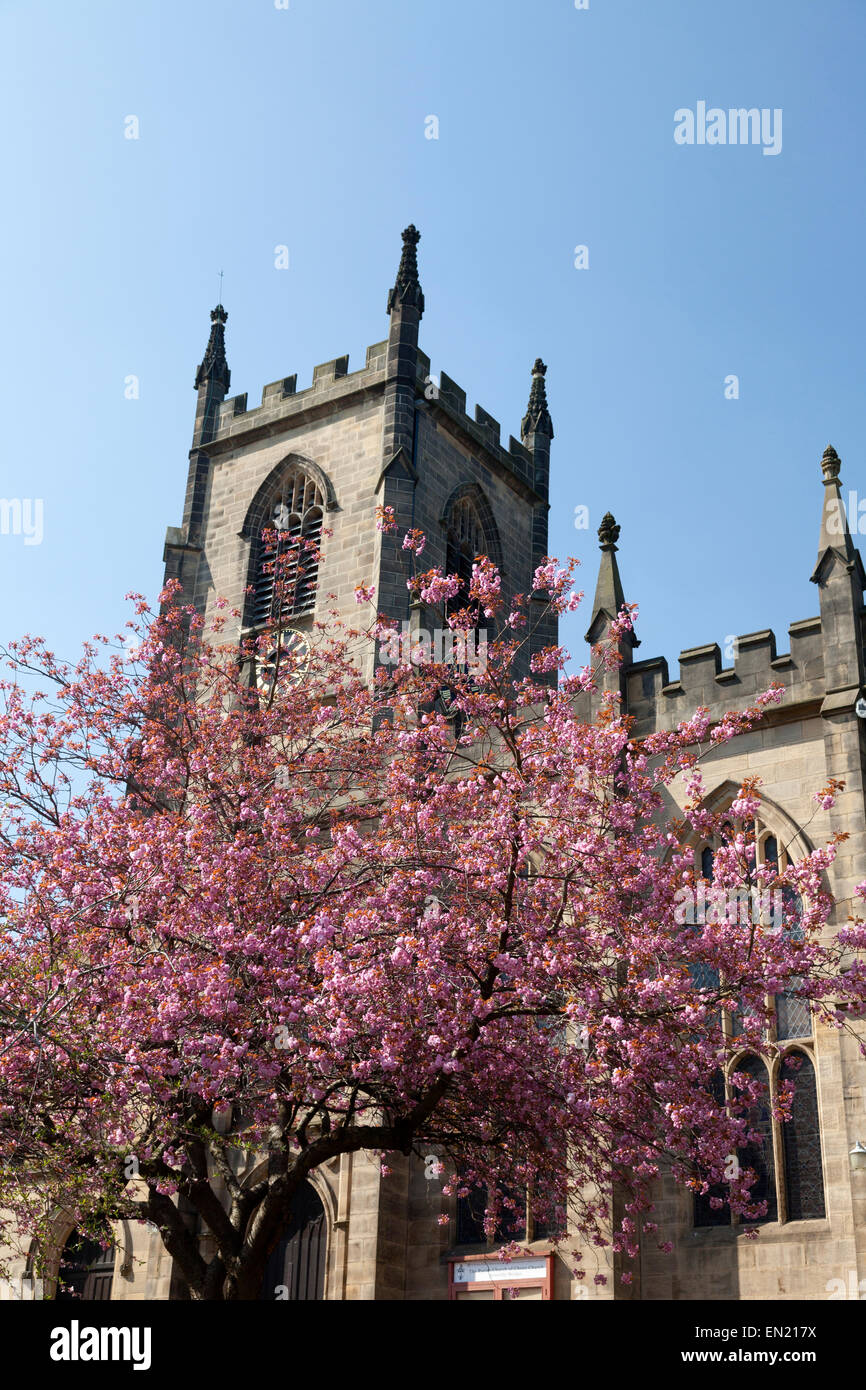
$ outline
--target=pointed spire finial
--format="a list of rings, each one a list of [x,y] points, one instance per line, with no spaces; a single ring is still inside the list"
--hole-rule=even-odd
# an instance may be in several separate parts
[[[821,464],[825,482],[830,482],[839,478],[841,466],[841,460],[835,449],[832,445],[828,445],[822,457]]]
[[[594,644],[602,639],[612,623],[621,612],[625,601],[616,555],[618,538],[621,530],[612,513],[608,512],[604,516],[598,530],[601,555],[590,626],[586,634],[586,640]],[[618,640],[621,651],[632,650],[640,644],[633,631],[622,634]]]
[[[554,436],[553,428],[547,401],[545,379],[547,368],[541,358],[536,358],[532,370],[532,383],[527,411],[521,423],[521,434],[524,439],[531,433],[545,434],[552,440]]]
[[[387,313],[391,313],[396,304],[416,306],[420,315],[424,312],[424,298],[419,279],[417,257],[417,247],[421,234],[411,223],[402,233],[403,247],[396,281],[388,296]]]
[[[609,512],[604,515],[598,533],[601,551],[613,550],[617,549],[616,543],[619,537],[621,529],[620,525],[616,523],[614,516]]]
[[[863,570],[862,561],[853,540],[841,490],[841,460],[833,445],[828,445],[821,459],[824,492],[818,550],[818,561],[811,577],[813,582],[821,584],[834,555],[842,562],[849,573],[855,572],[862,587],[866,587],[866,575]],[[856,532],[858,528],[856,515],[852,520]]]
[[[204,358],[197,369],[195,380],[195,390],[208,381],[212,381],[227,393],[230,385],[230,370],[227,363],[225,348],[225,324],[229,315],[220,302],[211,312],[211,330]]]

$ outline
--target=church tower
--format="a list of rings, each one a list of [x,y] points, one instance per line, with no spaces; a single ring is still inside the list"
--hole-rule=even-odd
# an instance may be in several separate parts
[[[280,616],[287,627],[303,633],[325,614],[328,593],[336,594],[338,614],[352,627],[360,621],[354,587],[375,584],[373,610],[431,633],[446,625],[444,609],[410,601],[403,533],[414,526],[427,535],[424,563],[468,578],[475,555],[485,554],[500,567],[504,597],[530,592],[532,575],[547,553],[550,450],[553,432],[541,359],[533,365],[520,438],[501,443],[499,423],[479,405],[468,415],[464,390],[443,372],[437,381],[418,342],[425,301],[418,270],[419,231],[406,227],[395,280],[387,295],[388,337],[367,347],[365,365],[350,373],[347,355],[313,367],[311,385],[299,390],[297,375],[283,376],[263,387],[260,406],[249,407],[247,393],[230,397],[225,338],[227,314],[221,303],[212,311],[210,337],[194,379],[197,399],[183,522],[166,533],[164,578],[180,580],[182,599],[207,617],[220,597],[242,613],[234,637],[258,634],[274,622],[275,595],[263,530],[321,543],[321,562],[300,567],[289,611]],[[450,1232],[436,1223],[442,1199],[417,1161],[393,1155],[387,1180],[373,1156],[345,1154],[313,1175],[302,1196],[304,1227],[290,1232],[273,1257],[307,1269],[306,1284],[291,1297],[378,1300],[448,1297]],[[531,637],[521,655],[518,674],[527,674],[531,652],[557,641],[557,622],[537,599],[529,606]],[[379,532],[376,515],[382,506],[394,509],[397,535]]]
[[[504,596],[530,590],[533,571],[547,554],[549,458],[553,429],[547,404],[544,363],[536,360],[520,440],[501,441],[499,423],[479,405],[468,415],[465,392],[443,372],[438,382],[430,375],[430,360],[419,348],[419,330],[425,305],[418,269],[418,230],[406,227],[396,277],[387,295],[388,336],[367,348],[365,365],[350,373],[347,355],[314,367],[311,385],[299,391],[295,374],[264,385],[260,406],[249,407],[246,393],[227,398],[230,380],[225,343],[226,309],[216,305],[206,351],[195,377],[197,401],[183,524],[167,529],[164,576],[181,580],[182,598],[206,614],[219,596],[243,613],[237,637],[263,630],[273,617],[273,581],[261,532],[271,527],[322,544],[320,564],[308,563],[297,583],[285,623],[303,633],[321,614],[325,594],[336,593],[339,613],[350,625],[358,622],[355,586],[375,584],[374,607],[391,618],[431,632],[446,625],[444,610],[410,603],[402,535],[410,526],[422,529],[428,538],[423,562],[468,576],[474,555],[487,554],[502,570]],[[556,641],[556,620],[531,612],[533,634],[521,659],[521,675],[527,670],[531,652]],[[392,507],[399,526],[395,537],[377,530],[377,509]]]

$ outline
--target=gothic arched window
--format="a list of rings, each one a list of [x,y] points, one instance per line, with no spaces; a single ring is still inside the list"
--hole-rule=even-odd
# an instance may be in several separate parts
[[[446,555],[446,573],[457,575],[464,583],[458,595],[448,601],[448,611],[465,607],[475,557],[485,553],[485,538],[482,524],[470,497],[466,496],[458,500],[452,510],[448,520]]]
[[[273,494],[257,539],[252,610],[252,626],[262,627],[311,613],[314,609],[318,574],[318,549],[321,539],[323,519],[323,498],[318,484],[299,466],[287,473]]]
[[[826,1213],[825,1205],[816,1080],[813,1063],[806,1053],[799,1050],[790,1054],[786,1060],[793,1075],[795,1087],[790,1120],[782,1126],[787,1213],[789,1220],[815,1219],[824,1217]],[[798,1064],[795,1071],[789,1060]]]
[[[817,1085],[813,1060],[805,1045],[791,1053],[798,1066],[787,1071],[795,1086],[791,1120],[784,1122],[773,1120],[770,1103],[786,1073],[785,1066],[768,1071],[766,1061],[754,1054],[741,1059],[731,1068],[761,1082],[761,1095],[748,1114],[751,1130],[759,1135],[737,1155],[741,1166],[753,1169],[757,1179],[752,1188],[753,1202],[767,1200],[768,1210],[762,1221],[792,1220],[816,1219],[825,1215]],[[793,889],[770,885],[738,909],[740,923],[755,922],[755,912],[766,930],[782,930],[794,940],[803,940],[803,902]],[[769,1044],[812,1038],[812,1018],[808,999],[800,996],[795,980],[790,991],[765,1001],[771,1017],[763,1037]],[[763,824],[756,822],[744,828],[755,844],[755,864],[783,875],[791,860],[785,842]],[[731,837],[733,829],[726,823],[717,841],[696,850],[695,869],[708,886],[715,878],[715,849]],[[694,1200],[694,1226],[729,1224],[729,1211],[710,1208],[710,1197],[723,1195],[720,1188]],[[734,1040],[743,1030],[744,1020],[740,1009],[725,1013],[724,1030]],[[709,978],[696,978],[706,967],[694,964],[691,968],[697,987],[708,988]],[[725,1105],[724,1095],[717,1096],[720,1105]]]
[[[737,1063],[735,1071],[746,1075],[750,1080],[759,1082],[760,1092],[757,1100],[750,1105],[747,1115],[750,1130],[758,1135],[739,1151],[738,1158],[741,1168],[753,1170],[756,1177],[751,1189],[752,1202],[768,1202],[765,1216],[749,1219],[751,1224],[778,1220],[775,1173],[775,1160],[769,1079],[765,1062],[757,1056],[750,1056]]]
[[[802,940],[804,936],[802,924],[803,902],[794,889],[787,885],[780,887],[763,887],[751,894],[743,890],[736,905],[737,919],[743,925],[758,918],[766,929],[781,930],[793,940]],[[778,1041],[812,1037],[812,1016],[808,998],[800,995],[796,979],[790,990],[766,1001],[768,1009],[772,1006],[774,1014],[771,1030],[765,1033],[766,1038]],[[761,822],[756,822],[746,829],[754,837],[756,866],[773,868],[776,873],[784,873],[790,861],[787,849]],[[705,910],[709,909],[711,898],[709,888],[715,877],[715,852],[719,845],[731,841],[734,831],[726,821],[717,841],[703,846],[696,854],[696,870],[707,886]],[[719,985],[718,973],[706,965],[697,962],[689,968],[696,987],[702,989],[716,989]],[[738,1007],[728,1015],[730,1034],[736,1038],[742,1031],[745,1019]],[[734,911],[734,903],[730,900],[726,910]]]
[[[502,554],[498,531],[490,506],[482,490],[475,484],[463,484],[452,494],[441,521],[445,529],[446,551],[445,571],[449,574],[455,574],[464,582],[461,591],[445,605],[447,613],[466,607],[468,586],[471,579],[473,563],[478,556],[485,555],[502,571]]]
[[[787,1055],[771,1081],[764,1060],[756,1055],[741,1058],[731,1069],[761,1082],[761,1093],[747,1115],[750,1129],[759,1136],[740,1150],[737,1156],[741,1167],[752,1169],[757,1177],[751,1189],[753,1202],[767,1200],[768,1211],[758,1222],[778,1221],[781,1207],[786,1221],[820,1219],[826,1215],[816,1076],[813,1061],[806,1051],[799,1048]],[[726,1195],[724,1187],[718,1187],[702,1196],[697,1196],[694,1203],[694,1226],[699,1227],[730,1224],[730,1213],[727,1207],[715,1210],[710,1206],[710,1197]],[[771,1100],[783,1079],[791,1079],[795,1087],[790,1120],[780,1123],[771,1117]],[[721,1107],[725,1104],[724,1092],[715,1078],[711,1089]],[[753,1218],[745,1224],[758,1224]]]
[[[731,1224],[731,1213],[727,1201],[727,1191],[723,1184],[713,1184],[706,1193],[696,1193],[694,1200],[694,1208],[693,1223],[695,1227],[712,1227]],[[726,1103],[726,1091],[724,1074],[720,1069],[713,1074],[709,1089],[714,1101],[720,1110],[724,1110]],[[721,1202],[722,1206],[714,1206],[713,1202]]]
[[[716,968],[704,962],[695,962],[690,965],[689,971],[696,989],[717,991],[720,984],[720,975]],[[708,884],[712,884],[714,876],[714,849],[708,845],[702,849],[700,856],[700,869],[701,877],[706,880]],[[702,923],[699,921],[695,923],[696,931],[700,931]]]
[[[812,1017],[808,999],[799,996],[795,985],[793,990],[774,996],[776,1040],[807,1037],[812,1035]],[[793,940],[803,940],[804,934],[801,922],[803,907],[802,901],[796,891],[787,885],[772,892],[772,923]],[[776,836],[770,834],[759,840],[758,862],[782,872],[789,864],[788,854],[784,847],[780,848]]]

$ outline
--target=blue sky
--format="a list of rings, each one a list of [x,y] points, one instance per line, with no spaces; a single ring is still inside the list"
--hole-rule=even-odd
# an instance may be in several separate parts
[[[571,0],[294,0],[282,11],[270,0],[153,0],[31,4],[0,0],[0,107],[6,208],[0,231],[4,286],[0,354],[4,421],[0,497],[43,500],[43,541],[0,534],[0,639],[41,631],[62,654],[75,655],[84,636],[122,624],[127,589],[158,593],[165,526],[180,524],[195,400],[192,384],[223,269],[232,388],[257,404],[262,384],[296,372],[302,389],[316,363],[349,352],[351,370],[386,332],[385,299],[398,259],[401,227],[416,222],[426,303],[421,344],[433,361],[516,435],[536,354],[544,356],[556,435],[552,465],[551,551],[583,560],[582,584],[592,595],[597,559],[596,528],[608,508],[622,525],[619,556],[627,597],[640,604],[641,657],[665,653],[675,674],[679,649],[772,625],[785,652],[788,623],[818,612],[813,570],[821,505],[819,457],[828,441],[841,453],[844,485],[866,499],[863,254],[866,7],[862,0],[756,0],[594,0],[580,12]],[[676,144],[674,111],[707,106],[782,109],[782,152],[766,157],[759,146]],[[582,657],[587,611],[565,629],[569,647]],[[275,270],[274,246],[289,246],[290,269]],[[576,506],[589,507],[591,530],[574,529]],[[575,269],[574,246],[588,246],[589,268]],[[739,399],[725,399],[725,377],[739,377]],[[124,399],[128,376],[139,377],[140,399]],[[123,138],[128,115],[139,118],[139,139]],[[438,116],[439,139],[425,139],[427,116]]]

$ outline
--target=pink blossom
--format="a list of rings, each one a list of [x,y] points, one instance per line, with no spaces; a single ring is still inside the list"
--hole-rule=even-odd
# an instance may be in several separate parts
[[[535,653],[528,679],[524,624],[548,603],[556,613],[574,609],[573,562],[538,566],[535,597],[511,594],[490,559],[476,558],[467,587],[435,568],[410,580],[410,594],[435,607],[459,596],[458,632],[489,628],[486,666],[470,671],[401,659],[400,631],[371,612],[364,630],[323,623],[290,693],[272,698],[250,686],[250,664],[268,654],[269,640],[214,634],[169,584],[162,613],[135,601],[143,648],[135,668],[96,644],[70,665],[33,637],[12,645],[0,696],[0,1085],[0,1238],[40,1224],[24,1175],[40,1173],[39,1208],[165,1224],[164,1196],[198,1197],[189,1150],[198,1135],[229,1172],[241,1149],[252,1164],[274,1142],[299,1181],[343,1153],[366,1153],[392,1183],[393,1153],[424,1155],[447,1139],[451,1190],[487,1195],[491,1238],[512,1192],[530,1190],[545,1222],[567,1201],[572,1231],[583,1246],[633,1257],[639,1232],[664,1237],[649,1215],[663,1153],[672,1184],[711,1191],[749,1135],[747,1082],[742,1107],[719,1108],[710,1079],[732,1060],[733,1044],[718,1020],[736,998],[745,1049],[765,1052],[765,997],[795,989],[828,1028],[847,1029],[866,1003],[866,925],[853,916],[837,929],[826,877],[837,843],[789,855],[783,874],[755,866],[752,824],[761,803],[756,779],[744,781],[732,803],[708,806],[700,766],[705,754],[757,727],[778,689],[726,714],[691,708],[678,725],[640,738],[599,676],[617,665],[616,640],[558,686],[537,679],[563,665],[562,648]],[[799,931],[744,930],[724,901],[753,880],[782,883],[800,898]],[[735,837],[715,852],[716,898],[705,891],[706,922],[677,921],[678,893],[697,888],[693,844],[718,843],[732,818]],[[216,1195],[199,1212],[214,1257],[230,1268],[249,1224]],[[747,1175],[727,1185],[724,1198],[741,1223],[756,1220]],[[366,663],[376,640],[397,642],[397,659],[369,680]],[[796,1074],[778,1090],[778,1118],[789,1112]],[[626,608],[607,637],[625,637],[635,613]],[[142,1172],[131,1184],[122,1165],[134,1152]],[[62,1128],[62,1145],[38,1117],[51,1115]],[[723,1003],[702,981],[725,980]],[[393,509],[382,509],[381,530],[395,530]],[[816,791],[823,808],[841,783]]]
[[[417,529],[412,529],[405,534],[402,544],[402,548],[413,552],[417,555],[421,554],[425,548],[426,538],[423,532]]]

